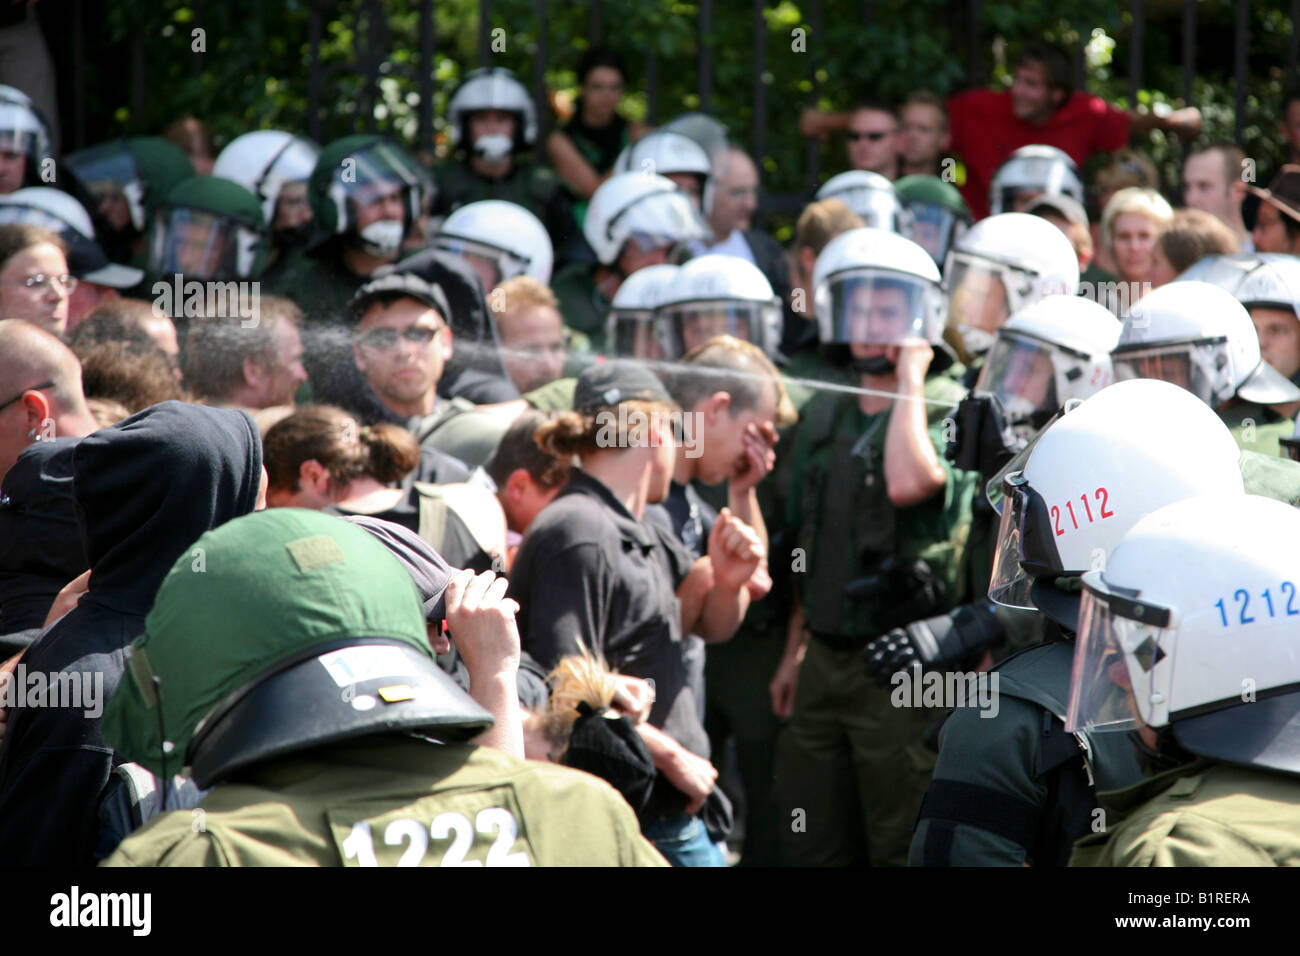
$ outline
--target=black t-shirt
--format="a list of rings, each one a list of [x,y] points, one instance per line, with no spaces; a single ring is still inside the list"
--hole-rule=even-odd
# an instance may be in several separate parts
[[[646,506],[645,521],[660,524],[670,529],[685,548],[697,558],[707,554],[708,538],[719,513],[701,497],[693,485],[683,485],[673,480],[668,497],[661,503]]]
[[[708,538],[718,514],[714,508],[703,500],[693,485],[682,485],[673,480],[669,495],[663,502],[646,506],[644,518],[645,523],[660,531],[669,538],[669,546],[695,560],[707,554]],[[684,637],[681,648],[688,681],[700,710],[700,720],[704,720],[706,646],[703,639],[692,633]],[[682,567],[672,567],[674,586],[679,586],[693,563],[692,559]],[[673,552],[669,550],[670,561]]]
[[[682,550],[675,551],[669,537],[636,520],[604,484],[576,468],[560,494],[538,514],[526,533],[511,571],[509,595],[520,603],[519,621],[523,647],[545,668],[553,668],[564,655],[577,652],[579,640],[620,673],[655,681],[656,699],[648,720],[694,753],[708,757],[708,747],[693,690],[688,686],[681,651],[680,615],[671,568],[690,567],[691,557]]]

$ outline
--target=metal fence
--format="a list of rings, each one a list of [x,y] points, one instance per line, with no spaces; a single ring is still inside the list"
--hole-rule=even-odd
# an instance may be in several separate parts
[[[364,80],[357,116],[365,131],[376,131],[374,107],[379,98],[379,83],[384,77],[403,76],[412,82],[419,95],[417,145],[430,150],[434,144],[433,88],[436,44],[434,11],[436,0],[418,0],[419,53],[405,68],[391,63],[392,40],[383,0],[362,0],[357,16],[355,58],[352,63],[324,63],[321,56],[322,27],[337,4],[328,0],[309,0],[307,10],[309,134],[320,140],[323,104],[332,78],[340,74],[355,74]],[[752,89],[753,123],[747,133],[752,152],[762,157],[768,141],[767,92],[762,76],[766,68],[768,35],[763,15],[765,0],[752,0]],[[1242,142],[1248,78],[1247,55],[1251,39],[1249,0],[1235,0],[1233,33],[1235,140]],[[986,61],[987,37],[981,29],[982,0],[960,0],[953,5],[963,24],[968,79],[972,86],[986,82],[990,72]],[[534,0],[537,45],[530,82],[544,136],[552,118],[545,82],[547,58],[547,0]],[[84,0],[72,0],[73,49],[72,148],[84,144],[85,114],[84,72],[78,66],[87,46],[80,29]],[[1135,102],[1143,81],[1147,10],[1144,0],[1130,0],[1131,28],[1127,40],[1130,102]],[[1197,0],[1182,2],[1181,39],[1184,98],[1190,101],[1196,72]],[[134,39],[130,59],[132,104],[137,114],[143,113],[147,86],[143,37]],[[710,44],[700,43],[697,55],[699,108],[708,112],[714,97],[713,52]],[[647,51],[643,62],[649,122],[660,120],[660,65],[654,51]],[[599,44],[605,16],[616,16],[620,0],[586,0],[590,11],[589,38]],[[481,66],[491,59],[491,0],[479,0],[478,57]],[[819,144],[808,142],[803,177],[811,189],[821,180]],[[1292,26],[1285,67],[1288,85],[1295,81],[1300,39]],[[810,30],[817,36],[823,24],[823,0],[806,0],[804,11]],[[715,0],[698,0],[699,35],[708,35],[714,20]],[[876,3],[866,0],[860,5],[863,30],[869,30],[877,14]],[[807,63],[813,102],[820,92],[814,57]],[[1289,0],[1289,13],[1293,25],[1300,19],[1300,0]],[[203,26],[203,1],[194,0],[195,26]],[[1083,50],[1079,50],[1075,62],[1076,80],[1083,81]],[[202,57],[195,58],[195,71],[203,71]],[[767,197],[780,206],[782,197]]]

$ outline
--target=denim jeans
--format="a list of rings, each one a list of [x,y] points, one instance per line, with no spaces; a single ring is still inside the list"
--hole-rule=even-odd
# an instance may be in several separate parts
[[[683,867],[723,867],[727,865],[725,857],[719,846],[711,841],[706,829],[698,816],[679,815],[674,817],[664,817],[643,827],[643,835],[649,840],[671,865]]]

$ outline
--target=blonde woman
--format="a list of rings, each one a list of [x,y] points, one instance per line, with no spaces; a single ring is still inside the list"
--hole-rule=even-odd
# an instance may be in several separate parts
[[[1137,187],[1131,187],[1117,191],[1103,210],[1101,226],[1106,245],[1112,254],[1119,283],[1118,295],[1106,304],[1121,317],[1149,289],[1155,263],[1155,249],[1161,233],[1173,222],[1174,214],[1171,205],[1155,190]]]

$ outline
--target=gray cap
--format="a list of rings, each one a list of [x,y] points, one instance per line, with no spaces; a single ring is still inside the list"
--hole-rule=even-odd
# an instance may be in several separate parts
[[[1038,215],[1045,213],[1058,215],[1071,224],[1080,224],[1085,226],[1089,224],[1087,213],[1081,204],[1069,196],[1045,194],[1034,199],[1026,209],[1027,214]]]
[[[397,295],[409,297],[421,302],[438,312],[444,323],[451,325],[451,310],[445,294],[439,285],[428,281],[415,274],[407,272],[395,272],[370,280],[360,287],[348,304],[348,314],[353,324],[357,323],[374,302],[386,297]]]
[[[616,406],[622,402],[638,400],[672,403],[672,398],[658,377],[642,365],[627,360],[612,360],[593,364],[583,371],[576,381],[573,402],[574,411],[585,412]]]

